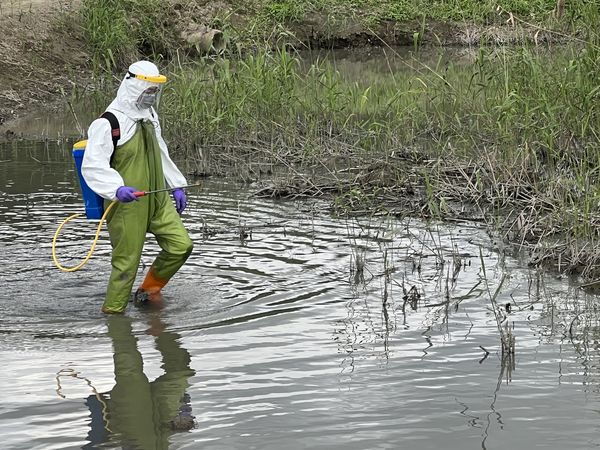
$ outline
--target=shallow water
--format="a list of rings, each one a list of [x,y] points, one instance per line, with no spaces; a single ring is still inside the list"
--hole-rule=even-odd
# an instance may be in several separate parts
[[[0,147],[0,253],[2,257],[0,304],[0,431],[5,449],[122,448],[284,449],[347,449],[590,448],[600,446],[597,302],[564,280],[530,271],[523,262],[512,257],[477,224],[426,224],[418,220],[342,219],[328,216],[326,201],[297,202],[254,199],[249,188],[222,180],[206,181],[202,190],[190,192],[190,206],[183,218],[196,245],[193,255],[165,291],[167,307],[158,313],[129,307],[126,316],[107,318],[99,312],[110,268],[110,249],[105,232],[90,264],[77,273],[61,273],[52,264],[49,245],[58,222],[68,215],[82,210],[67,144],[11,142]],[[94,224],[82,221],[61,235],[59,253],[66,262],[76,262],[90,243]],[[501,358],[499,333],[491,305],[493,295],[503,311],[512,304],[506,320],[516,339],[514,366]],[[190,406],[197,425],[189,431],[172,432],[168,421]],[[142,263],[146,270],[158,249],[149,237]]]

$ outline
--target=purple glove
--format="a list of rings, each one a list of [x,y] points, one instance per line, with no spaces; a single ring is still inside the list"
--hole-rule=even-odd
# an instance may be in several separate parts
[[[180,214],[184,211],[187,205],[186,195],[185,194],[184,190],[179,188],[180,189],[175,189],[173,192],[173,197],[175,201],[176,211]]]
[[[137,190],[131,187],[127,186],[122,186],[117,189],[116,193],[116,197],[120,202],[125,203],[138,200],[138,198],[134,194]]]

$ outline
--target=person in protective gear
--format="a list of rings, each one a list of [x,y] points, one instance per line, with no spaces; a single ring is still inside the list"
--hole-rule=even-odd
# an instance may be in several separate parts
[[[123,448],[158,449],[169,449],[169,436],[178,431],[188,431],[196,426],[195,418],[192,411],[191,399],[187,391],[190,385],[189,380],[195,373],[191,367],[191,357],[188,351],[181,346],[181,337],[178,333],[170,331],[157,314],[149,318],[149,327],[146,333],[155,337],[155,347],[161,354],[164,373],[151,382],[145,374],[142,355],[137,346],[138,340],[133,331],[133,321],[129,316],[113,315],[107,318],[108,334],[112,341],[115,385],[109,392],[96,393],[88,397],[85,402],[89,409],[91,418],[85,449],[105,448],[103,444],[116,440],[121,442]]]
[[[88,132],[88,140],[82,164],[82,174],[89,187],[108,202],[118,200],[118,204],[114,206],[107,216],[107,222],[112,248],[112,269],[102,310],[106,313],[121,313],[126,308],[140,261],[146,234],[150,231],[156,238],[161,250],[135,295],[135,299],[140,302],[161,300],[161,290],[187,259],[191,252],[193,245],[180,217],[186,206],[186,196],[183,189],[174,189],[173,194],[175,207],[167,191],[136,198],[135,191],[148,191],[185,186],[187,181],[171,159],[165,142],[162,137],[158,116],[153,106],[157,100],[161,87],[166,81],[166,76],[160,75],[156,65],[148,61],[140,61],[131,65],[118,90],[116,98],[108,107],[104,115],[111,114],[118,122],[118,130],[114,128],[106,117],[99,118],[90,125]]]

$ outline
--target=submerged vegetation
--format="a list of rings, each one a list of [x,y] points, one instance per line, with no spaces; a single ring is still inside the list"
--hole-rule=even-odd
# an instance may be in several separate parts
[[[589,280],[599,275],[600,252],[596,248],[600,218],[600,37],[596,25],[600,20],[597,3],[572,1],[563,12],[564,3],[546,0],[530,2],[508,0],[495,7],[496,2],[434,2],[425,9],[419,2],[255,1],[243,3],[253,18],[241,29],[234,19],[243,7],[229,4],[226,15],[210,15],[210,25],[226,29],[230,35],[229,54],[197,58],[177,47],[177,38],[166,24],[173,20],[156,2],[123,1],[115,8],[83,0],[84,22],[97,67],[112,70],[136,52],[155,58],[166,57],[171,77],[160,107],[173,148],[194,164],[196,173],[232,173],[251,181],[276,172],[285,176],[260,189],[262,195],[314,195],[333,192],[337,212],[416,214],[432,218],[485,220],[511,242],[529,249],[532,262],[552,265],[559,271],[583,273]],[[355,78],[338,69],[335,62],[300,54],[290,38],[281,46],[247,44],[239,35],[260,33],[266,43],[276,29],[285,35],[289,29],[272,26],[301,22],[312,14],[326,11],[329,19],[357,18],[366,25],[388,20],[463,20],[477,23],[526,22],[544,32],[558,34],[563,42],[560,46],[539,46],[532,42],[517,46],[481,46],[466,52],[466,57],[448,54],[423,62],[421,42],[416,37],[412,53],[397,54],[398,50],[380,41],[383,69],[362,72]],[[113,26],[109,34],[102,31],[109,9]],[[122,22],[125,17],[136,17],[133,23]]]

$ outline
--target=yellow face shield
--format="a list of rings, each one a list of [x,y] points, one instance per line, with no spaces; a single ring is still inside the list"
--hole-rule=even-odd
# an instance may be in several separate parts
[[[153,83],[161,84],[166,83],[167,79],[167,77],[163,75],[150,76],[138,74],[135,74],[129,71],[128,72],[129,78],[134,78]]]

